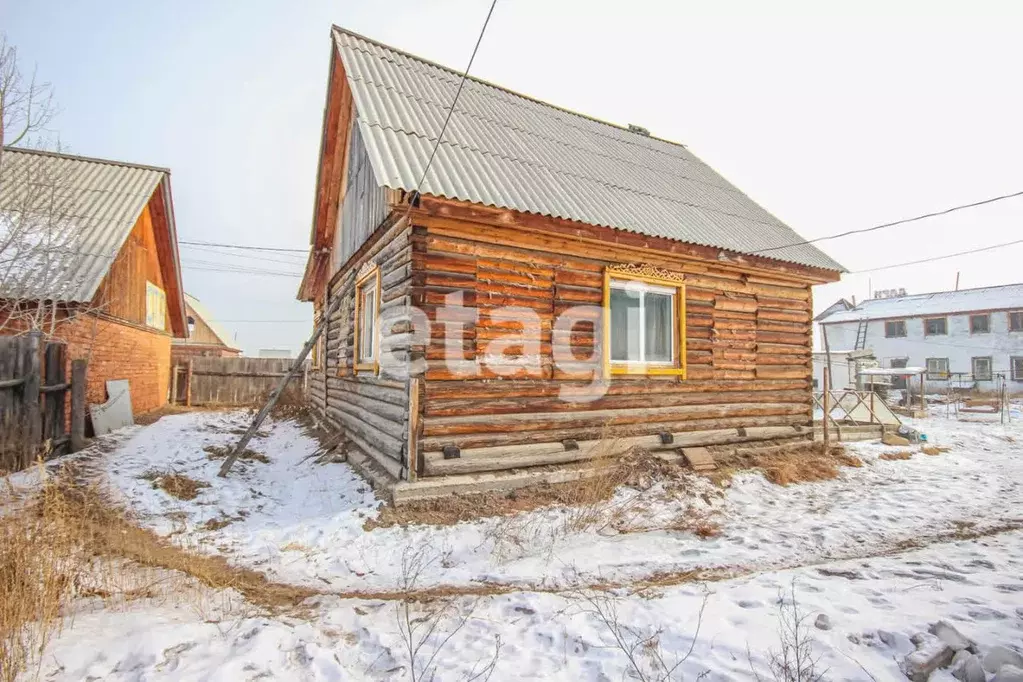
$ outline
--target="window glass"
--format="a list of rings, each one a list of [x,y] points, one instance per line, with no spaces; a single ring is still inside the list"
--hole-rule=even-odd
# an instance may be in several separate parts
[[[1023,331],[1023,312],[1011,312],[1009,315],[1009,325],[1010,331]]]
[[[929,358],[926,360],[927,378],[931,380],[947,379],[948,375],[948,358]]]
[[[359,362],[372,362],[375,357],[375,335],[376,295],[375,280],[371,279],[369,284],[365,285],[361,292],[360,311]]]
[[[1011,357],[1011,369],[1012,379],[1015,381],[1023,381],[1023,357]]]
[[[947,322],[946,318],[931,318],[925,320],[925,335],[947,335]]]
[[[990,329],[990,316],[985,314],[986,315],[976,315],[970,316],[970,329],[971,333],[989,333]]]
[[[974,357],[972,360],[972,371],[974,379],[978,381],[990,381],[992,377],[991,357]]]
[[[613,286],[610,292],[611,322],[611,361],[632,362],[640,362],[640,297],[639,292]]]
[[[645,336],[645,362],[669,363],[673,361],[672,355],[673,337],[673,307],[674,295],[661,293],[649,292],[644,294]]]
[[[887,321],[885,324],[885,334],[887,338],[900,337],[906,337],[906,324],[904,320],[896,320],[894,321]]]

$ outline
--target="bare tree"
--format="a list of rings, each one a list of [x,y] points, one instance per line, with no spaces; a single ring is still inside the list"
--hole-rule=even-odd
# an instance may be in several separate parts
[[[0,167],[2,167],[2,150],[4,146],[14,146],[40,142],[35,138],[46,132],[46,127],[57,113],[52,98],[52,86],[48,83],[38,81],[34,68],[31,76],[27,77],[22,73],[16,48],[8,42],[6,34],[0,34]]]
[[[80,224],[74,217],[76,200],[71,167],[67,160],[51,154],[33,153],[46,148],[59,153],[59,140],[51,141],[51,132],[47,127],[57,113],[50,84],[38,80],[34,71],[29,77],[23,73],[16,48],[8,42],[6,35],[0,34],[0,331],[40,331],[52,335],[61,321],[88,311],[82,306],[73,307],[61,303],[72,295],[83,282],[77,266],[84,256],[98,256],[112,260],[114,255],[84,253],[83,237],[89,226]],[[28,153],[9,151],[16,145]]]

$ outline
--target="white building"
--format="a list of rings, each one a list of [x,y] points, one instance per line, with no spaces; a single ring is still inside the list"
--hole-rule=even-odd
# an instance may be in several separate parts
[[[1003,286],[868,300],[856,305],[841,300],[816,318],[821,324],[822,343],[825,334],[831,348],[871,349],[883,367],[921,366],[927,368],[926,390],[939,390],[947,387],[950,380],[960,387],[974,387],[980,390],[997,390],[1003,378],[1012,392],[1023,391],[1023,283]]]

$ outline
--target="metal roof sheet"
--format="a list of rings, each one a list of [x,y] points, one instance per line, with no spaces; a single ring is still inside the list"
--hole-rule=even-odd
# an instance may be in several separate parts
[[[423,193],[614,228],[747,254],[803,241],[793,230],[766,211],[681,145],[654,138],[555,107],[470,77],[463,89],[435,157],[419,191]],[[336,27],[333,34],[353,95],[358,121],[378,183],[394,189],[415,190],[459,85],[461,74]],[[766,253],[764,257],[832,270],[844,268],[813,245],[800,244]]]
[[[84,302],[91,300],[145,206],[169,170],[32,150],[5,148],[2,152],[3,167],[0,185],[0,298]]]
[[[990,287],[940,292],[881,299],[870,299],[862,302],[850,310],[837,312],[822,319],[825,324],[865,320],[948,315],[990,310],[1023,310],[1023,283]]]

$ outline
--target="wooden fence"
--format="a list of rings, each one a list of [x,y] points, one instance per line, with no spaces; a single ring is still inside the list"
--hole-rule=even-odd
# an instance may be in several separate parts
[[[66,373],[66,348],[63,343],[43,341],[39,333],[10,337],[0,337],[0,472],[18,471],[29,466],[40,457],[48,458],[84,448],[86,365],[85,360],[76,360],[72,365],[72,380],[68,380]],[[71,391],[71,419],[67,414],[67,394]]]
[[[283,376],[287,374],[294,360],[273,358],[219,357],[194,357],[185,364],[172,367],[172,402],[193,405],[223,405],[230,406],[255,405],[264,401]],[[294,377],[280,400],[298,402],[303,400],[307,381],[307,372],[301,372]]]

